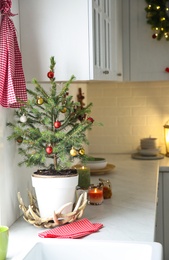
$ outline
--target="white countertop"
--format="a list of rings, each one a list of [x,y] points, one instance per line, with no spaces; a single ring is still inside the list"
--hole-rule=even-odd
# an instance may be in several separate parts
[[[130,154],[112,154],[102,155],[94,155],[98,157],[103,157],[107,159],[108,163],[116,165],[112,172],[104,175],[91,176],[91,183],[97,184],[99,181],[99,177],[110,180],[112,185],[112,190],[113,194],[111,199],[104,200],[103,204],[97,206],[87,205],[84,214],[81,218],[87,218],[92,222],[101,222],[105,226],[98,232],[85,237],[82,239],[94,240],[92,239],[103,240],[128,241],[133,241],[154,242],[155,217],[156,211],[157,189],[159,167],[163,170],[169,169],[169,158],[165,158],[160,160],[140,160],[132,159]],[[27,243],[40,239],[37,234],[43,230],[30,225],[21,218],[14,223],[10,228],[10,232],[9,245],[7,259],[11,259],[14,255],[18,254]]]

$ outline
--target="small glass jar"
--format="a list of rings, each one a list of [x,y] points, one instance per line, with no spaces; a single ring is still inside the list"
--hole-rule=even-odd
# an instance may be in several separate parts
[[[108,179],[106,180],[99,178],[100,183],[99,183],[102,187],[103,185],[103,197],[104,199],[108,199],[112,197],[112,190],[110,181]]]
[[[103,200],[103,187],[99,185],[91,185],[88,190],[88,203],[92,205],[98,205],[102,204]]]

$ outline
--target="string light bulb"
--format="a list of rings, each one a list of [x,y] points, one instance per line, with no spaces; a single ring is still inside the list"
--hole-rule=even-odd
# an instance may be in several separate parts
[[[159,20],[164,21],[165,21],[165,17],[163,17]]]
[[[168,38],[168,33],[164,33],[165,38]]]

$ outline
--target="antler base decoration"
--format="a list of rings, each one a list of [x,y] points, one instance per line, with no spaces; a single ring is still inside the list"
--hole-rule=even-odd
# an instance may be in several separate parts
[[[35,227],[44,228],[52,228],[68,223],[70,223],[82,217],[85,208],[87,203],[87,193],[85,192],[81,194],[72,212],[66,214],[62,214],[63,210],[67,207],[69,203],[65,204],[59,209],[58,209],[56,213],[54,210],[53,216],[48,218],[41,218],[40,215],[39,210],[37,206],[36,197],[29,191],[28,190],[28,194],[30,205],[26,207],[21,196],[20,192],[17,193],[19,203],[19,207],[22,211],[24,220],[30,224],[34,225]]]

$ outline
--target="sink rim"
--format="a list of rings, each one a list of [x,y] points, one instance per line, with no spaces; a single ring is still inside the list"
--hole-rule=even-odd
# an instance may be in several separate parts
[[[17,255],[12,258],[12,260],[19,260],[24,259],[27,255],[36,245],[41,244],[43,247],[43,244],[54,244],[60,246],[58,245],[62,245],[66,246],[67,243],[74,245],[79,246],[87,247],[87,245],[90,245],[99,247],[99,243],[104,249],[105,244],[107,247],[108,245],[115,246],[131,246],[129,247],[136,246],[150,246],[152,249],[152,256],[150,260],[162,260],[162,255],[163,253],[161,244],[157,242],[150,242],[130,241],[125,241],[105,240],[86,240],[68,239],[64,239],[46,238],[41,238],[37,240],[24,247],[23,250]]]

